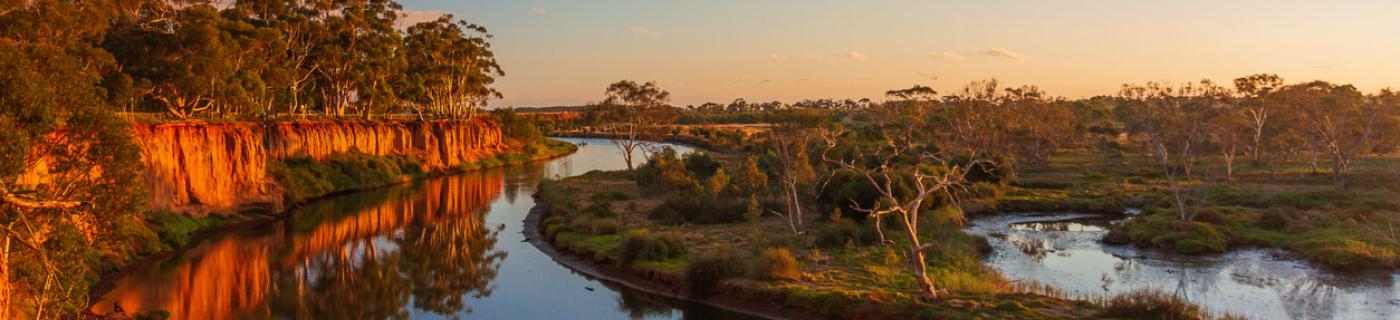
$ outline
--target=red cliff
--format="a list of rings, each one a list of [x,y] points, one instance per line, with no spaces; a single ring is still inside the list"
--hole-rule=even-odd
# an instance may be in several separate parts
[[[504,148],[502,133],[494,122],[479,118],[470,120],[411,122],[387,121],[346,121],[249,123],[245,122],[221,124],[201,123],[176,123],[134,126],[134,137],[141,150],[146,169],[143,181],[149,196],[148,208],[152,210],[165,210],[199,216],[209,214],[228,214],[250,209],[282,210],[282,189],[266,174],[267,161],[293,157],[319,158],[335,153],[354,151],[378,155],[408,155],[417,159],[430,171],[444,170],[501,153]]]

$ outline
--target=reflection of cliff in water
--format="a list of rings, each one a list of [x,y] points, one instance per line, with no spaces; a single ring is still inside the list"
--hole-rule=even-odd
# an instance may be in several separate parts
[[[499,171],[434,179],[386,191],[355,194],[313,204],[296,212],[290,220],[227,235],[206,242],[151,269],[150,273],[125,277],[92,308],[96,314],[110,313],[117,304],[129,313],[165,309],[173,319],[213,319],[266,318],[276,315],[300,318],[372,319],[408,316],[409,307],[445,315],[470,311],[463,298],[488,296],[504,252],[493,250],[499,230],[485,225],[482,217],[488,204],[501,194],[504,177]]]

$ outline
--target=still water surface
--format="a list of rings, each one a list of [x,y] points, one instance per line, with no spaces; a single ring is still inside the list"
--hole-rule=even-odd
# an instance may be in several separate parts
[[[1257,319],[1400,319],[1400,273],[1341,274],[1317,268],[1276,250],[1246,249],[1219,255],[1186,256],[1105,244],[1100,242],[1110,224],[1119,222],[1092,215],[1064,214],[1060,215],[1003,215],[976,219],[968,230],[973,233],[986,235],[995,250],[984,261],[1012,279],[1030,279],[1078,296],[1090,297],[1110,295],[1147,288],[1183,296],[1217,314],[1225,312]]]
[[[382,319],[386,318],[575,319],[735,319],[744,317],[717,309],[654,296],[594,280],[563,267],[525,241],[521,222],[534,205],[533,193],[537,182],[546,178],[572,176],[594,170],[617,170],[625,167],[615,147],[606,139],[559,139],[582,145],[577,153],[558,159],[528,166],[448,176],[385,189],[338,196],[293,211],[291,218],[212,237],[187,251],[117,281],[113,290],[101,297],[92,310],[99,315],[109,313],[118,305],[126,312],[164,310],[174,319]],[[684,153],[690,148],[673,146]]]

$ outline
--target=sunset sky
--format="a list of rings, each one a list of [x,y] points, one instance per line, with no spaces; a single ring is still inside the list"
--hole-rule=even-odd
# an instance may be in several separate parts
[[[1008,85],[1035,84],[1054,95],[1074,98],[1113,93],[1124,82],[1214,80],[1224,82],[1249,73],[1276,72],[1289,81],[1322,80],[1351,83],[1368,92],[1384,87],[1400,87],[1400,1],[1206,0],[1150,1],[1092,0],[1028,0],[940,1],[716,0],[694,1],[592,0],[585,1],[403,0],[410,20],[420,21],[446,12],[485,26],[495,35],[494,49],[507,74],[496,86],[506,97],[492,106],[576,105],[601,99],[605,85],[618,79],[653,80],[672,92],[676,106],[744,97],[750,101],[790,101],[807,98],[879,98],[885,90],[923,84],[946,94],[972,80],[996,77]]]

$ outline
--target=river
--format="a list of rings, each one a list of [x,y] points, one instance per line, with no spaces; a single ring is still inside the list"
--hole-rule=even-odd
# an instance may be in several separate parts
[[[594,170],[617,170],[625,167],[617,148],[607,139],[558,139],[581,145],[577,153],[553,160],[526,166],[446,176],[378,190],[343,195],[321,200],[290,212],[290,217],[260,225],[220,232],[185,251],[117,280],[113,289],[99,298],[91,311],[106,315],[119,307],[128,313],[164,310],[173,319],[381,319],[385,318],[578,319],[742,319],[747,317],[706,306],[651,295],[587,277],[562,266],[524,240],[522,221],[534,205],[533,192],[541,179],[572,176]],[[672,145],[685,153],[691,148]]]
[[[1141,289],[1153,289],[1182,296],[1216,314],[1229,313],[1255,319],[1400,319],[1400,273],[1382,272],[1341,273],[1320,269],[1278,250],[1260,249],[1245,249],[1217,255],[1189,256],[1104,244],[1100,241],[1110,224],[1122,222],[1094,215],[1072,214],[1051,215],[999,215],[975,219],[967,231],[986,236],[995,250],[983,260],[1013,280],[1030,279],[1078,297],[1100,297]]]

